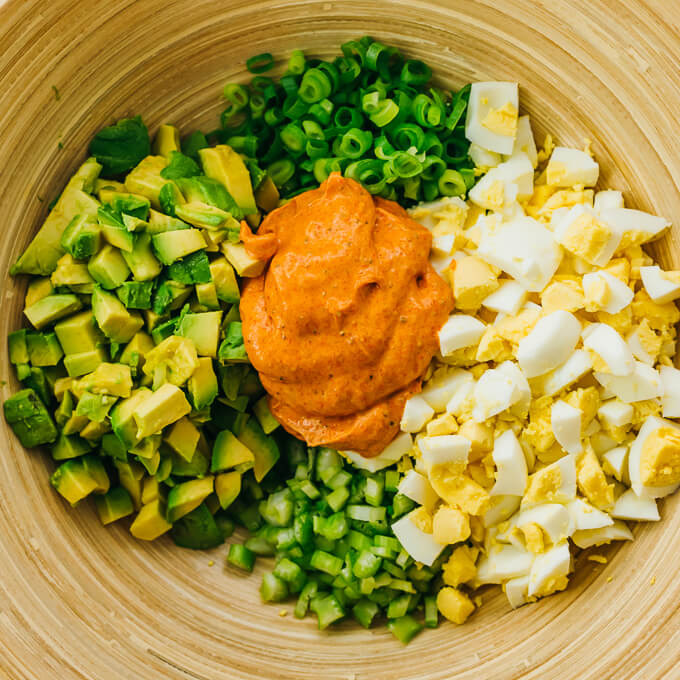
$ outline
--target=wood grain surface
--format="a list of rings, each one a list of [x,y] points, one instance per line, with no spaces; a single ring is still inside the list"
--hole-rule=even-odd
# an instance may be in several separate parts
[[[680,223],[679,39],[680,5],[676,0],[377,0],[8,0],[0,9],[0,339],[20,325],[24,282],[10,279],[8,269],[47,213],[47,206],[85,155],[87,141],[98,128],[126,114],[141,113],[152,129],[165,120],[186,130],[215,127],[223,83],[245,77],[244,61],[255,52],[272,51],[281,61],[292,47],[320,55],[333,55],[344,40],[369,33],[430,62],[440,80],[456,87],[472,80],[519,80],[523,107],[531,114],[540,140],[549,129],[564,143],[580,145],[588,137],[603,168],[602,183],[625,191],[629,205],[653,210]],[[259,604],[258,577],[247,578],[224,567],[225,548],[208,553],[182,551],[166,539],[147,545],[131,538],[125,525],[103,529],[90,506],[73,511],[48,486],[51,463],[43,453],[23,450],[2,420],[0,424],[0,677],[15,680],[221,679],[294,680],[375,680],[680,678],[680,505],[677,497],[662,504],[662,523],[636,528],[636,542],[608,551],[610,563],[598,566],[581,556],[568,591],[513,612],[499,593],[490,590],[481,609],[462,628],[446,624],[403,647],[383,628],[366,631],[348,623],[335,633],[318,633],[313,623],[279,615],[281,607]],[[664,265],[680,264],[680,225],[654,251]],[[7,398],[16,388],[4,346],[0,355],[0,397]]]

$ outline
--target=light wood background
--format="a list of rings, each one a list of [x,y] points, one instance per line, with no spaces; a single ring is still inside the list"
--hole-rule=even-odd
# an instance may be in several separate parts
[[[223,83],[243,76],[246,57],[269,50],[281,58],[294,47],[316,54],[333,55],[343,40],[369,33],[429,61],[442,80],[456,87],[474,79],[520,80],[523,107],[531,114],[540,139],[548,129],[572,145],[592,138],[606,185],[625,190],[629,203],[680,220],[680,140],[677,121],[680,110],[680,4],[675,0],[377,0],[136,0],[9,0],[0,10],[0,339],[19,324],[24,283],[10,280],[6,271],[46,214],[46,207],[84,156],[87,142],[98,127],[126,114],[141,113],[151,128],[166,120],[185,129],[215,126]],[[2,420],[0,424],[0,678],[43,680],[194,679],[378,680],[680,678],[680,638],[680,510],[677,497],[663,504],[661,523],[636,529],[636,542],[608,552],[612,561],[603,567],[580,558],[572,586],[564,593],[512,613],[502,596],[490,593],[485,604],[463,628],[446,624],[403,647],[383,628],[368,632],[349,624],[334,634],[318,633],[312,623],[279,616],[280,607],[259,604],[258,577],[246,578],[224,567],[225,548],[207,554],[184,551],[165,540],[149,545],[132,540],[125,526],[103,529],[89,506],[73,512],[47,485],[51,464],[41,452],[22,450]],[[656,251],[665,265],[679,264],[678,228]],[[0,397],[7,398],[16,387],[4,348],[0,356]]]

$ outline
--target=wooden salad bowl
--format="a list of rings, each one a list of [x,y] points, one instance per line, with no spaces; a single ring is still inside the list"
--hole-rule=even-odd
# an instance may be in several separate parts
[[[2,303],[0,338],[20,325],[25,281],[9,278],[9,268],[47,213],[47,207],[85,156],[89,140],[98,128],[128,114],[141,114],[152,131],[162,122],[172,122],[185,131],[215,128],[222,105],[221,88],[228,81],[246,78],[245,59],[267,50],[283,61],[294,47],[322,57],[336,54],[342,41],[368,33],[430,63],[439,81],[455,88],[474,80],[519,80],[523,108],[530,113],[538,141],[551,131],[561,143],[579,146],[589,137],[602,168],[601,185],[624,190],[627,204],[663,215],[677,222],[668,236],[651,248],[663,267],[680,266],[680,138],[676,121],[680,110],[679,39],[680,5],[666,0],[307,0],[9,0],[0,6],[0,264]],[[484,605],[460,628],[447,623],[403,646],[382,626],[368,632],[349,622],[332,632],[318,633],[314,620],[280,616],[281,606],[260,604],[258,575],[249,578],[225,567],[225,547],[206,553],[178,549],[168,537],[149,544],[131,538],[125,522],[104,529],[90,506],[72,510],[48,485],[52,462],[40,451],[25,451],[0,418],[0,677],[15,680],[135,680],[180,679],[397,680],[549,678],[680,678],[680,496],[664,501],[661,523],[635,526],[635,542],[604,550],[610,561],[604,566],[579,557],[569,590],[513,612],[498,589],[488,590]],[[0,398],[5,399],[18,388],[4,348],[0,355]]]

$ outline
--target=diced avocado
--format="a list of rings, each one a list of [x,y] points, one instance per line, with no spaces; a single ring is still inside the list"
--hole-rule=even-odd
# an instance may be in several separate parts
[[[109,244],[123,251],[131,252],[134,245],[135,235],[128,231],[119,213],[115,212],[109,205],[103,205],[98,210],[97,218],[101,229],[102,235]]]
[[[116,291],[117,296],[127,309],[151,309],[151,297],[153,290],[153,282],[149,281],[125,281]]]
[[[203,453],[200,449],[197,449],[190,462],[186,460],[178,454],[172,452],[172,475],[182,477],[201,477],[208,473],[210,466],[210,460],[208,456]]]
[[[129,397],[115,406],[111,413],[111,425],[114,433],[127,450],[131,449],[141,440],[142,436],[138,432],[138,428],[133,415],[134,410],[144,401],[152,395],[152,392],[146,388],[140,388]]]
[[[133,461],[129,463],[122,461],[114,460],[114,464],[118,472],[119,480],[120,484],[128,491],[132,499],[135,510],[137,510],[141,507],[142,485],[143,485],[144,469],[139,463]]]
[[[42,226],[29,245],[11,269],[11,275],[23,273],[44,276],[50,275],[56,266],[57,261],[65,252],[61,244],[61,238],[64,231],[76,215],[81,215],[87,219],[95,218],[99,202],[87,192],[92,190],[95,180],[101,170],[101,166],[91,157],[84,163],[70,180]]]
[[[214,260],[210,263],[210,271],[212,278],[217,290],[217,295],[220,300],[229,303],[237,303],[240,299],[240,293],[234,269],[225,258],[221,257]]]
[[[159,195],[164,185],[169,184],[174,187],[175,199],[176,203],[183,203],[184,199],[181,193],[174,183],[161,177],[161,171],[167,166],[167,159],[162,156],[147,156],[128,174],[125,180],[125,184],[126,188],[129,192],[143,196],[149,199],[152,207],[157,210],[161,209],[161,205]]]
[[[79,433],[82,438],[94,443],[94,442],[100,441],[104,434],[110,432],[110,424],[106,421],[99,422],[91,421],[86,424],[86,425]]]
[[[168,267],[168,274],[170,278],[180,283],[187,284],[206,283],[211,281],[210,263],[204,250],[199,250],[175,262]]]
[[[153,329],[152,333],[151,333],[154,343],[159,344],[164,340],[172,336],[175,332],[177,324],[177,319],[175,318],[162,323]]]
[[[104,421],[117,398],[102,394],[95,394],[87,391],[83,393],[78,402],[75,413],[79,416],[85,416],[90,420],[99,423]]]
[[[220,379],[220,383],[227,399],[233,400],[237,398],[240,385],[248,371],[248,367],[244,365],[224,365],[219,364],[218,369]]]
[[[190,463],[196,450],[200,437],[200,433],[194,424],[188,418],[184,417],[177,421],[168,431],[164,436],[164,440],[170,448]]]
[[[153,310],[145,310],[143,313],[145,320],[147,330],[150,334],[156,327],[170,320],[168,314],[159,314],[153,311]]]
[[[191,225],[200,228],[211,230],[226,229],[234,232],[238,235],[240,228],[239,222],[229,213],[214,206],[200,201],[192,201],[177,206],[175,211],[177,217]]]
[[[138,437],[141,439],[149,435],[159,432],[165,427],[177,421],[191,411],[190,405],[181,389],[171,383],[165,383],[137,405],[133,412],[133,416],[138,428]]]
[[[113,432],[102,435],[101,446],[102,453],[120,461],[127,462],[127,448]]]
[[[102,203],[107,202],[102,196],[107,198],[110,192],[126,192],[125,184],[111,179],[105,179],[99,178],[95,181],[93,192],[99,199]]]
[[[83,429],[91,422],[86,416],[79,416],[73,413],[64,424],[62,430],[62,435],[69,435],[80,434]]]
[[[155,475],[158,470],[160,466],[161,459],[160,452],[157,450],[152,453],[151,457],[138,457],[139,461],[145,468],[149,475]],[[146,439],[143,441],[147,441]]]
[[[111,395],[118,397],[126,398],[130,396],[132,388],[132,379],[129,365],[118,363],[110,363],[104,362],[98,366],[95,370],[81,379],[80,383],[83,388],[96,394]]]
[[[107,359],[106,354],[102,348],[96,349],[74,354],[69,354],[64,357],[64,365],[70,377],[77,377],[94,371],[99,364]]]
[[[106,470],[100,457],[96,455],[88,455],[81,459],[86,473],[95,481],[97,485],[93,492],[96,494],[106,494],[110,488],[110,481]]]
[[[220,310],[220,303],[215,285],[212,281],[208,283],[198,284],[195,285],[196,298],[201,310]]]
[[[169,231],[185,229],[189,228],[189,225],[182,221],[174,217],[155,210],[151,209],[149,215],[147,230],[148,234],[154,234]]]
[[[108,204],[115,214],[121,216],[125,225],[125,215],[135,218],[137,220],[146,221],[149,215],[150,205],[149,199],[143,196],[123,191],[116,190],[112,191],[103,190],[101,199],[103,203]],[[133,228],[128,231],[135,231]]]
[[[250,398],[258,397],[264,390],[258,375],[256,371],[252,367],[248,367],[239,387],[239,394],[244,395]]]
[[[8,338],[8,345],[10,361],[13,365],[26,364],[29,362],[29,358],[27,340],[27,333],[26,329],[22,329],[9,333]]]
[[[69,436],[62,433],[51,449],[53,460],[63,460],[75,458],[82,456],[90,452],[90,446],[86,441],[75,435]]]
[[[206,247],[206,243],[201,231],[197,229],[188,229],[163,232],[155,234],[151,237],[154,251],[159,260],[164,264],[168,265],[189,254]]]
[[[236,500],[241,490],[241,473],[233,471],[222,473],[216,476],[215,481],[215,491],[218,497],[221,508],[226,509]]]
[[[162,436],[160,433],[144,437],[137,445],[130,449],[129,453],[138,457],[141,463],[145,464],[144,459],[148,459],[154,457],[154,455],[158,450],[162,441]]]
[[[143,320],[138,314],[129,312],[117,297],[97,286],[92,296],[92,310],[97,323],[106,336],[117,343],[127,343],[143,327]]]
[[[178,325],[177,334],[192,340],[196,348],[198,355],[216,358],[219,340],[222,311],[218,312],[207,312],[195,314],[185,314]]]
[[[54,418],[58,427],[63,427],[64,425],[73,414],[74,402],[72,394],[67,390],[64,394],[54,414]]]
[[[11,427],[23,446],[29,448],[53,442],[57,439],[58,431],[50,414],[44,404],[33,389],[25,389],[16,393],[4,402],[4,413],[6,421]]]
[[[255,457],[254,470],[255,480],[259,483],[279,459],[280,453],[277,443],[272,436],[265,434],[258,422],[254,419],[250,418],[244,424],[237,433],[238,439],[247,447],[251,450]]]
[[[139,371],[144,365],[146,354],[153,349],[155,345],[150,335],[143,331],[139,331],[125,347],[120,358],[120,363],[126,364]]]
[[[167,519],[171,523],[186,515],[199,506],[214,490],[214,477],[210,476],[201,479],[191,480],[180,484],[171,489],[168,496],[167,509]]]
[[[269,434],[279,427],[280,423],[278,421],[272,414],[268,405],[268,400],[266,396],[264,396],[256,402],[253,407],[253,411],[265,434]]]
[[[61,237],[60,242],[63,249],[72,256],[77,259],[86,259],[94,255],[101,248],[101,231],[99,225],[84,215],[78,215],[73,218],[64,231]]]
[[[243,340],[242,331],[242,322],[230,322],[226,329],[225,337],[219,348],[218,357],[221,362],[247,363],[248,359]]]
[[[54,397],[60,402],[71,389],[74,381],[71,377],[59,377],[55,382],[53,387]]]
[[[205,550],[214,548],[224,543],[225,538],[207,506],[203,503],[177,521],[173,526],[171,535],[175,544],[181,547],[197,550]]]
[[[179,187],[187,202],[200,202],[209,204],[229,213],[237,220],[243,219],[244,213],[221,181],[205,176],[198,176],[189,178],[180,178],[175,181]]]
[[[52,486],[72,505],[74,505],[95,491],[99,486],[98,482],[89,475],[86,469],[82,458],[74,458],[63,463],[55,470],[50,479]]]
[[[178,129],[174,126],[166,124],[161,124],[157,132],[153,143],[152,150],[155,155],[169,158],[172,151],[180,151],[180,139]]]
[[[134,233],[141,232],[145,232],[148,226],[148,222],[137,217],[135,217],[126,213],[122,213],[122,219],[124,224],[128,231]]]
[[[24,386],[34,390],[45,405],[51,406],[52,402],[52,392],[44,369],[39,367],[29,367],[27,372],[22,372],[21,382]]]
[[[89,260],[88,265],[88,270],[92,277],[103,287],[110,290],[119,287],[130,276],[130,270],[120,251],[116,248],[110,245],[105,245],[98,253]]]
[[[130,531],[134,537],[143,540],[154,540],[171,529],[172,525],[165,520],[165,511],[161,499],[157,499],[143,506],[130,527]]]
[[[56,366],[63,356],[63,352],[55,333],[43,333],[31,332],[26,335],[26,341],[30,362],[35,366],[43,367],[48,366]]]
[[[90,310],[86,310],[61,321],[56,324],[54,328],[55,332],[64,351],[67,355],[93,351],[105,343],[105,338],[95,324],[94,316]]]
[[[212,230],[203,229],[202,232],[204,238],[206,242],[206,252],[215,253],[219,253],[219,244],[230,238],[234,242],[239,241],[235,231],[229,231],[224,229]]]
[[[213,148],[204,148],[199,151],[199,155],[205,174],[209,177],[216,179],[224,184],[231,195],[246,215],[256,213],[257,209],[248,170],[239,154],[227,145],[219,145]]]
[[[54,288],[51,283],[49,276],[32,279],[28,285],[24,303],[24,307],[29,307],[45,297],[54,293]]]
[[[205,357],[198,357],[199,364],[190,378],[187,385],[187,389],[194,409],[199,410],[211,405],[218,393],[218,387],[217,378],[214,371],[211,358]]]
[[[245,445],[229,430],[223,430],[218,435],[214,443],[211,465],[211,472],[215,473],[238,467],[241,472],[254,467],[255,459],[254,453]]]
[[[109,490],[106,494],[99,496],[95,499],[95,503],[98,515],[103,525],[107,525],[127,516],[134,512],[134,507],[132,499],[128,491],[123,486],[118,486]]]
[[[131,271],[135,280],[140,281],[149,281],[157,277],[162,272],[162,267],[160,263],[153,254],[151,246],[151,236],[146,233],[141,233],[135,236],[135,242],[131,252],[122,252],[123,257]]]
[[[164,482],[169,478],[172,473],[173,467],[173,456],[171,455],[169,456],[161,456],[161,462],[159,468],[154,477],[159,483]]]
[[[201,169],[194,159],[185,155],[178,150],[174,150],[169,153],[168,164],[161,172],[161,177],[167,180],[174,180],[201,175]]]
[[[169,279],[161,283],[158,287],[154,296],[153,303],[153,310],[155,314],[161,315],[174,310],[180,308],[191,294],[192,288],[185,284]]]
[[[38,330],[80,309],[82,304],[76,295],[70,294],[53,294],[45,297],[36,302],[31,306],[24,309],[24,314],[34,327]]]
[[[254,193],[256,205],[266,212],[270,212],[278,207],[279,203],[279,193],[275,184],[269,176],[267,175]]]
[[[199,365],[196,347],[191,339],[172,335],[164,340],[147,354],[143,370],[146,375],[153,376],[160,367],[167,372],[166,378],[168,382],[174,385],[182,385],[188,380]]]
[[[142,494],[142,503],[147,504],[159,498],[160,496],[160,488],[158,479],[153,476],[144,479]]]
[[[63,286],[76,287],[82,287],[94,283],[94,281],[88,270],[87,264],[74,259],[70,254],[67,253],[58,260],[57,265],[50,278],[52,285],[56,288]]]
[[[239,276],[252,278],[261,275],[264,270],[266,264],[266,260],[259,260],[251,256],[247,251],[244,243],[233,243],[226,241],[220,244],[220,248],[227,259],[235,269]]]

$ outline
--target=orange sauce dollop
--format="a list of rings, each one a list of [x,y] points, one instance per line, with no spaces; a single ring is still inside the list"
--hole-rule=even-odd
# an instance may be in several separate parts
[[[438,346],[438,332],[454,306],[451,290],[428,263],[432,234],[416,222],[396,203],[371,196],[359,183],[334,173],[317,189],[301,194],[268,215],[255,236],[244,222],[240,234],[251,255],[270,261],[263,275],[246,281],[240,305],[245,348],[268,393],[271,411],[288,431],[313,446],[325,445],[342,450],[354,450],[368,457],[378,455],[396,435],[406,399],[420,391],[422,377]]]

